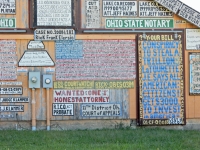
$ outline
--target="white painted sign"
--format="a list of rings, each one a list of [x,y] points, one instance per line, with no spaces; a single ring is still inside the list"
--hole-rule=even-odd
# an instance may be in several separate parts
[[[0,118],[3,119],[14,118],[14,115],[12,114],[0,114]]]
[[[156,2],[148,1],[139,1],[139,16],[142,17],[171,17],[173,16],[173,12],[172,12],[166,8]]]
[[[186,49],[189,50],[196,50],[198,49],[199,51],[198,46],[199,44],[200,46],[200,29],[186,29]]]
[[[103,16],[137,16],[137,1],[118,1],[104,0],[103,3]]]
[[[72,26],[72,5],[71,1],[73,0],[37,0],[37,5],[36,9],[37,13],[37,26]]]
[[[0,85],[22,85],[22,82],[0,82]]]
[[[99,28],[100,26],[100,13],[99,4],[100,6],[99,2],[100,4],[99,0],[87,0],[86,2],[85,0],[86,9],[85,7],[86,15],[85,14],[86,22],[86,28]]]
[[[0,14],[15,14],[16,12],[16,4],[15,0],[0,0]]]
[[[46,50],[36,50],[32,51],[28,50],[29,51],[25,51],[18,64],[20,66],[54,66],[54,62],[53,61]]]
[[[27,73],[28,72],[28,68],[20,67],[18,67],[17,70],[18,73]]]
[[[109,89],[93,89],[87,90],[83,89],[85,90],[54,90],[54,103],[109,103]]]
[[[34,40],[45,41],[49,41],[64,40],[74,40],[75,38],[75,33],[74,29],[36,29],[34,32]]]
[[[53,107],[52,113],[54,113],[51,115],[56,116],[70,116],[74,115],[73,110],[74,110],[73,105],[74,104],[64,104],[66,103],[56,104],[54,102]]]
[[[183,3],[178,0],[153,0],[157,2],[168,9],[175,13],[177,13],[177,12],[182,5],[182,4]]]
[[[4,94],[2,95],[7,94],[22,94],[23,92],[22,87],[3,87],[1,88],[0,89],[0,94]]]
[[[29,98],[27,97],[1,97],[0,100],[0,102],[5,103],[5,102],[12,103],[24,103],[29,102]]]
[[[44,49],[45,47],[42,41],[29,41],[28,45],[28,49]]]
[[[84,117],[110,117],[114,116],[112,117],[120,116],[122,115],[121,106],[120,104],[82,104],[81,107],[81,115]]]
[[[24,110],[24,105],[1,105],[0,108],[0,112],[23,112]]]
[[[200,27],[200,14],[199,12],[184,4],[183,4],[178,14],[180,16],[188,21],[193,24],[197,26],[198,27]]]
[[[44,71],[47,73],[54,73],[55,72],[55,68],[51,68],[49,66],[48,68],[44,68]]]

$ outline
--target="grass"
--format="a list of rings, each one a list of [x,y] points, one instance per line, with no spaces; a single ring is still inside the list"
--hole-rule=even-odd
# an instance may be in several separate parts
[[[128,129],[110,129],[94,130],[56,131],[29,131],[25,130],[21,131],[11,130],[0,130],[0,150],[200,150],[200,131],[196,130],[169,130],[157,128],[152,129],[142,128],[132,129],[126,128]]]

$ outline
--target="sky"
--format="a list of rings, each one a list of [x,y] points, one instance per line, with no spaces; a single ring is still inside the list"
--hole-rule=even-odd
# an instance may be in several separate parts
[[[198,11],[199,13],[200,11],[200,0],[179,0],[181,1],[192,8]]]

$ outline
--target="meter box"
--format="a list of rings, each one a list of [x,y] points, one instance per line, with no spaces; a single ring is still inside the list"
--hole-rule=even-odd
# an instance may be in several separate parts
[[[29,88],[40,88],[40,72],[29,72]]]

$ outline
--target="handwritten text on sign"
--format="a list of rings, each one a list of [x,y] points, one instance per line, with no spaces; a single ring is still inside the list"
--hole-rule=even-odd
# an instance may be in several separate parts
[[[74,40],[75,38],[75,31],[72,29],[36,29],[34,32],[34,40],[46,41],[50,41],[65,40]]]
[[[109,81],[91,81],[87,80],[89,81],[54,81],[54,89],[125,89],[134,88],[134,81],[132,80],[119,80],[113,81],[115,80]]]
[[[56,80],[116,80],[130,80],[135,79],[136,74],[135,71],[135,40],[83,40],[82,43],[84,59],[56,59]],[[56,49],[56,53],[59,53],[59,50]]]
[[[81,113],[83,117],[113,117],[111,116],[115,117],[123,115],[122,114],[121,105],[119,104],[82,104],[81,107]]]
[[[153,0],[157,2],[166,8],[170,10],[175,13],[177,13],[177,12],[181,6],[182,4],[183,3],[178,0]]]
[[[190,94],[200,94],[200,53],[192,53],[189,55],[190,67]]]
[[[174,20],[172,19],[131,19],[133,18],[129,19],[120,19],[122,18],[114,19],[110,19],[106,18],[106,28],[174,28]]]
[[[139,1],[139,16],[142,17],[172,17],[173,15],[173,13],[166,8],[162,6],[156,2],[148,1]]]
[[[0,14],[15,14],[16,12],[16,2],[15,1],[17,0],[0,0]]]
[[[0,28],[16,28],[16,19],[14,18],[0,18]]]
[[[24,105],[1,105],[0,108],[0,112],[23,112],[24,110]]]
[[[12,103],[22,103],[29,102],[29,98],[27,97],[2,97],[1,99],[0,97],[0,102],[5,103],[5,102]]]
[[[12,40],[0,40],[0,71],[0,80],[16,80],[17,78],[17,62],[16,45],[16,41]]]
[[[62,104],[57,103],[55,104],[54,102],[52,109],[53,107],[52,114],[53,112],[53,116],[71,116],[75,114],[73,113],[74,111],[74,105],[72,104],[60,103]]]
[[[54,63],[49,55],[47,51],[43,50],[36,50],[32,51],[28,50],[29,51],[25,51],[19,62],[19,66],[54,66]]]
[[[85,5],[85,14],[86,24],[86,28],[99,28],[100,26],[100,15],[99,2],[100,4],[99,0],[86,0],[85,3],[86,7]]]
[[[198,46],[200,45],[200,29],[186,29],[186,49],[189,50],[199,50]]]
[[[195,10],[184,4],[183,4],[178,14],[180,16],[185,19],[191,23],[192,23],[197,26],[200,27],[200,13]]]
[[[83,45],[81,40],[76,40],[74,41],[70,40],[68,41],[56,41],[55,45],[56,47],[56,59],[78,59],[83,58],[83,47],[82,47]]]
[[[71,26],[72,24],[72,13],[71,0],[37,0],[37,26]]]
[[[183,72],[182,44],[182,35],[178,35],[179,39],[174,39],[172,35],[152,35],[149,37],[155,37],[150,40],[143,40],[143,36],[139,34],[138,48],[139,46],[139,85],[141,89],[139,95],[140,112],[139,113],[142,126],[143,125],[152,125],[151,119],[154,120],[153,124],[161,125],[165,119],[166,120],[165,124],[184,124],[184,95]],[[171,36],[171,38],[167,38],[170,40],[161,41],[161,36]]]
[[[108,103],[109,101],[109,90],[107,89],[92,89],[90,90],[54,90],[54,103]]]
[[[137,16],[137,1],[118,1],[104,0],[103,3],[103,16]]]

